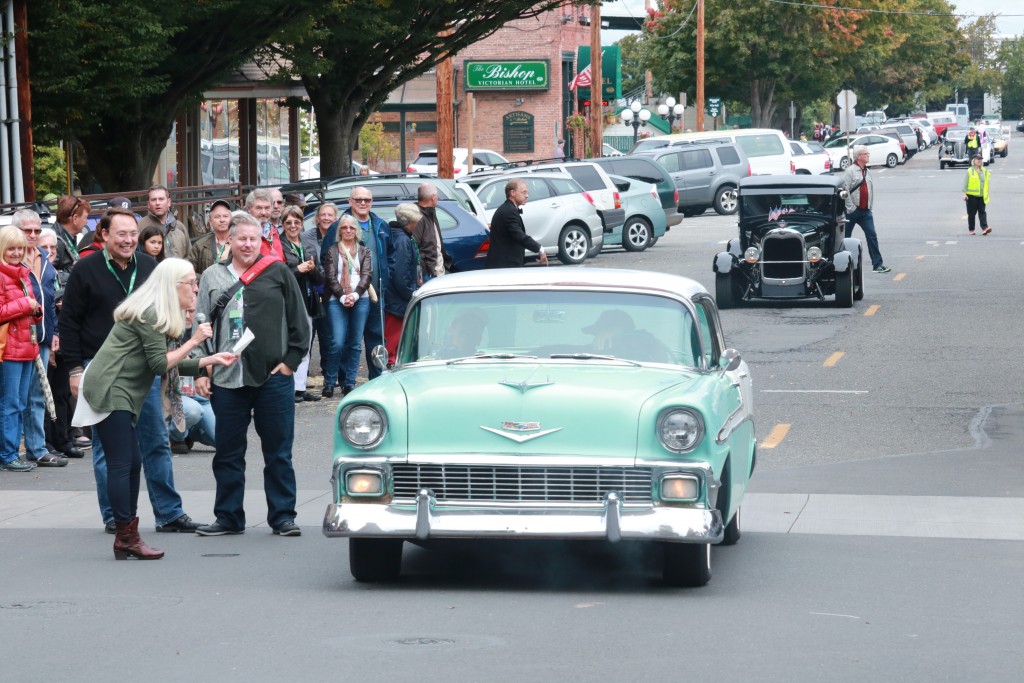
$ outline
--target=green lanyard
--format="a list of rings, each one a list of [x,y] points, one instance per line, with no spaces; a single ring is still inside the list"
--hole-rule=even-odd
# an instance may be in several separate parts
[[[130,295],[134,288],[137,272],[137,266],[133,269],[129,283],[129,284],[126,288],[121,279],[111,265],[109,255],[105,248],[103,254],[107,268],[115,278],[125,291],[126,295]],[[131,262],[132,258],[128,260]]]
[[[215,261],[219,263],[225,250],[228,248],[228,244],[226,243],[222,245],[217,244],[215,237],[215,246],[217,250]]]
[[[298,256],[300,264],[305,261],[304,254],[304,250],[301,244],[297,245],[288,240],[288,243],[293,253]]]
[[[80,257],[76,246],[62,227],[61,232],[61,236],[69,250],[69,254],[73,262],[76,262]]]

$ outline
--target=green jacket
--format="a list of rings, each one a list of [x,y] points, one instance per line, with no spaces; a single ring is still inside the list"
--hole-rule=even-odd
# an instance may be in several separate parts
[[[167,372],[167,337],[155,329],[147,312],[145,323],[117,321],[110,333],[88,367],[81,393],[93,409],[98,412],[121,410],[132,413],[136,422],[143,403],[153,384],[155,377],[163,375]],[[199,374],[199,360],[186,358],[177,365],[180,375],[193,376]]]
[[[985,204],[989,204],[990,171],[983,168],[980,173],[976,173],[972,165],[967,172],[964,179],[963,188],[963,193],[971,196],[982,197]]]

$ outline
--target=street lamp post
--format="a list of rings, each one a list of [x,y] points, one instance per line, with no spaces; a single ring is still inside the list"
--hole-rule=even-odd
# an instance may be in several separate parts
[[[669,131],[671,132],[673,126],[673,122],[677,120],[681,121],[685,107],[681,104],[677,104],[674,98],[668,97],[665,104],[659,105],[658,110],[658,114],[669,123]]]
[[[635,145],[637,141],[639,128],[646,125],[651,116],[651,112],[641,107],[639,101],[634,101],[628,109],[624,109],[620,115],[623,124],[633,128],[633,144]]]

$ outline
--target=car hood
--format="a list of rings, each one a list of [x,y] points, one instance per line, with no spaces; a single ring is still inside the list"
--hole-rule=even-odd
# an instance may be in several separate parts
[[[680,388],[701,383],[702,376],[695,371],[592,361],[538,362],[469,362],[402,369],[391,376],[402,386],[407,400],[407,431],[408,453],[417,456],[477,454],[540,456],[568,456],[580,454],[601,458],[636,458],[641,408],[656,395],[672,390],[671,397],[679,396]]]

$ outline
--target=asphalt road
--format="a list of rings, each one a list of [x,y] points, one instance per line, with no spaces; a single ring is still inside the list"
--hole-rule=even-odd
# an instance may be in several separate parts
[[[875,219],[889,275],[866,274],[866,297],[852,309],[835,309],[829,301],[758,305],[722,312],[727,340],[751,364],[760,448],[746,531],[738,546],[715,549],[712,582],[699,590],[668,589],[659,582],[657,562],[643,548],[533,544],[459,546],[441,551],[406,550],[403,580],[392,586],[356,585],[347,573],[347,545],[318,532],[329,473],[334,401],[299,405],[295,456],[305,537],[274,538],[258,519],[262,467],[257,456],[248,463],[250,528],[244,536],[217,538],[146,534],[168,553],[160,562],[114,562],[91,501],[92,476],[86,461],[29,475],[0,474],[0,629],[8,635],[2,664],[6,681],[104,680],[137,676],[153,680],[313,680],[592,681],[600,678],[749,681],[1019,681],[1024,604],[1016,584],[1024,564],[1024,542],[1024,512],[1024,478],[1019,461],[1024,439],[1019,295],[1024,231],[1014,218],[1024,213],[1024,138],[1016,134],[1009,156],[992,165],[991,236],[968,237],[960,187],[964,170],[940,171],[932,149],[894,170],[875,170]],[[624,267],[684,274],[713,288],[712,257],[736,231],[735,219],[707,213],[675,228],[647,253],[608,250],[587,267]],[[210,520],[209,449],[175,458],[175,474],[193,518]],[[25,514],[26,500],[38,502],[38,515]]]

